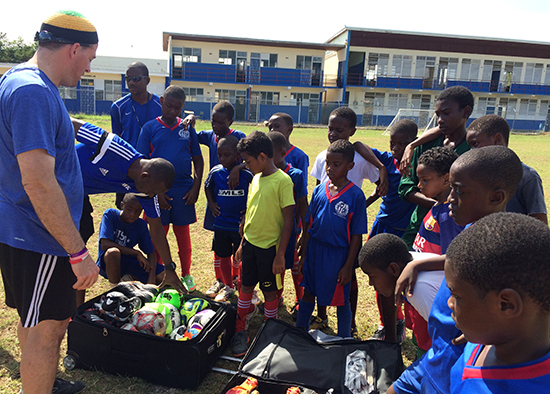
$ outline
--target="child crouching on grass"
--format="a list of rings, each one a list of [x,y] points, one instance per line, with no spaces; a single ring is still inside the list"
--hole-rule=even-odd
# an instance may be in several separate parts
[[[300,304],[296,326],[307,329],[317,300],[319,306],[337,306],[338,332],[339,337],[350,337],[352,318],[349,297],[354,262],[361,244],[362,234],[367,233],[366,200],[362,190],[347,179],[348,171],[353,168],[355,151],[353,146],[348,140],[340,139],[330,144],[326,156],[326,170],[329,180],[317,186],[314,190],[304,225],[305,236],[299,268],[303,275],[304,294]]]

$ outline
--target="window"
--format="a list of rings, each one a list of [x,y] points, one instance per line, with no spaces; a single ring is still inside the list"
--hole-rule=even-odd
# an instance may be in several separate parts
[[[432,100],[431,95],[423,94],[413,94],[411,97],[411,107],[417,109],[430,109]]]
[[[537,100],[535,99],[521,99],[519,109],[519,114],[517,114],[521,117],[533,117],[536,115],[537,105]]]
[[[236,51],[226,50],[219,50],[219,64],[233,65],[236,64]]]
[[[550,65],[549,63],[546,67],[546,70],[544,82],[545,85],[550,85]]]
[[[546,120],[550,114],[550,101],[548,100],[541,100],[538,114],[537,119],[542,120]]]
[[[525,84],[540,84],[542,79],[543,64],[541,63],[527,63],[526,66],[524,81]]]
[[[291,104],[291,105],[295,105],[299,106],[301,105],[305,106],[309,106],[310,102],[313,103],[319,102],[319,98],[320,98],[319,94],[307,93],[292,93],[290,98]]]
[[[214,99],[216,102],[224,100],[224,101],[228,101],[232,103],[235,103],[237,98],[247,97],[246,96],[246,91],[244,90],[238,90],[216,89],[214,95]]]
[[[391,76],[402,77],[412,77],[412,56],[408,55],[393,55],[391,71]]]
[[[513,119],[515,116],[517,109],[517,99],[515,98],[510,98],[502,97],[499,101],[500,112],[502,112],[502,114],[497,114],[505,118],[509,119]]]
[[[366,76],[367,80],[376,80],[376,76],[388,76],[389,58],[389,54],[377,53],[368,53],[367,75]]]
[[[432,69],[431,73],[433,77],[433,70],[435,67],[435,63],[436,57],[418,56],[416,57],[415,78],[430,78],[430,69]]]
[[[523,62],[510,62],[506,61],[504,69],[503,81],[517,83],[521,82],[521,77],[523,66]]]
[[[120,80],[105,80],[104,83],[105,100],[115,101],[122,96],[122,85]]]
[[[480,97],[478,100],[477,110],[478,116],[489,115],[495,114],[496,102],[496,97]]]
[[[438,80],[439,84],[443,85],[449,80],[457,80],[458,62],[458,58],[441,57],[439,60],[439,71]]]
[[[298,55],[297,58],[296,65],[296,69],[303,69],[310,70],[312,67],[312,56],[304,56]]]
[[[76,99],[77,97],[77,89],[68,87],[60,86],[59,89],[60,95],[62,99]]]
[[[189,102],[196,102],[196,101],[200,102],[204,101],[203,96],[204,98],[204,89],[202,88],[187,88],[183,87],[184,91],[186,95],[186,101]]]
[[[383,115],[384,113],[385,93],[373,92],[365,92],[364,101],[364,113],[369,113],[372,109],[372,114],[377,115]]]
[[[461,68],[460,79],[466,81],[478,81],[480,75],[481,59],[462,59]]]
[[[260,104],[265,105],[279,105],[279,92],[259,92],[260,94]]]
[[[173,61],[173,67],[178,68],[182,68],[184,62],[194,62],[201,63],[201,50],[202,49],[198,48],[172,47]]]
[[[492,81],[493,79],[493,72],[500,72],[502,67],[502,62],[500,61],[488,60],[484,60],[483,67],[482,77],[482,81]]]
[[[260,67],[277,67],[278,55],[276,54],[255,53],[251,53],[251,59],[260,59]]]
[[[388,102],[388,110],[393,113],[397,113],[397,111],[401,108],[407,108],[408,106],[408,96],[407,94],[395,93],[389,93]]]

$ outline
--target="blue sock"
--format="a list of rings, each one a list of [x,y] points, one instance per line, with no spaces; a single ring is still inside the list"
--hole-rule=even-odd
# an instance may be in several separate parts
[[[337,335],[343,338],[351,337],[351,323],[352,317],[351,308],[349,303],[345,304],[345,305],[337,307],[337,321],[338,331]]]
[[[296,323],[296,327],[301,327],[307,330],[309,329],[309,321],[315,307],[315,303],[306,302],[302,299],[299,304],[298,315]]]

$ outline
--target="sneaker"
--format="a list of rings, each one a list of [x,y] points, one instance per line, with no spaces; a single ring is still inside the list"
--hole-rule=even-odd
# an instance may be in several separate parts
[[[187,275],[181,278],[183,284],[186,289],[189,293],[191,293],[195,291],[196,287],[193,277],[189,274],[187,274]]]
[[[205,295],[210,298],[215,298],[220,291],[225,288],[225,284],[218,279],[216,279],[213,283],[211,287],[206,291]]]
[[[247,314],[245,324],[245,330],[247,330],[251,320],[256,315],[258,311],[258,307],[257,306],[253,304],[254,305],[254,309],[250,312]]]
[[[352,327],[351,330],[351,337],[357,340],[360,340],[360,338],[359,336],[357,327]]]
[[[291,311],[291,316],[294,321],[297,321],[299,306],[299,302],[296,302],[294,306],[291,308],[290,313]]]
[[[396,335],[399,341],[399,344],[403,342],[406,336],[405,324],[405,320],[401,319],[400,318],[397,322],[397,330]],[[379,340],[385,340],[385,328],[379,324],[378,328],[370,339]]]
[[[248,349],[248,345],[249,341],[248,332],[247,330],[236,332],[231,340],[232,351],[234,357],[241,357],[245,355]]]
[[[258,295],[258,294],[257,290],[254,290],[253,293],[252,298],[251,300],[252,304],[256,305],[260,304],[261,301]]]
[[[225,285],[219,292],[215,297],[215,301],[218,302],[224,302],[228,300],[234,293],[234,289],[232,289],[229,285]]]
[[[328,316],[326,319],[322,319],[318,316],[312,317],[312,318],[310,322],[310,326],[309,329],[312,330],[322,330],[328,328]]]
[[[59,378],[55,378],[54,385],[52,390],[52,394],[72,394],[81,392],[86,386],[83,382],[79,381],[67,381]]]
[[[377,329],[371,337],[370,339],[373,340],[382,340],[382,342],[385,338],[385,330],[384,326],[380,325],[379,325]]]

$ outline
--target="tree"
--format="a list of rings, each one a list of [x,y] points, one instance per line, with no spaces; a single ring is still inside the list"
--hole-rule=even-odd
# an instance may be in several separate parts
[[[0,62],[13,63],[19,63],[24,62],[30,59],[33,55],[37,48],[37,43],[28,44],[24,42],[22,38],[20,37],[12,41],[8,40],[7,34],[0,32]]]

